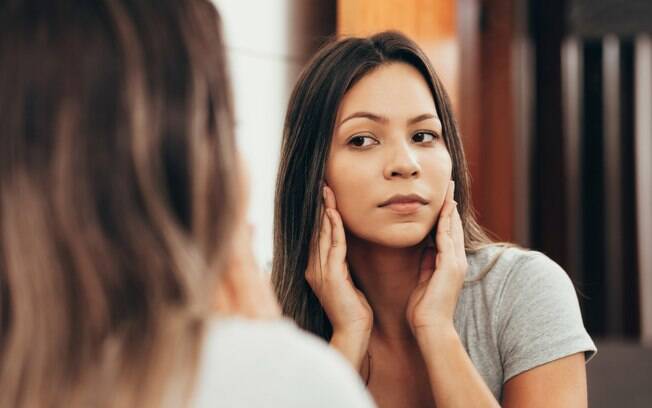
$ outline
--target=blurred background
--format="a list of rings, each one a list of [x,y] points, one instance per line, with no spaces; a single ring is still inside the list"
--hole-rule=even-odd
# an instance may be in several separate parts
[[[398,29],[416,40],[427,52],[451,96],[461,129],[473,180],[474,201],[481,223],[498,239],[541,250],[563,266],[576,285],[586,327],[600,349],[588,367],[590,407],[651,407],[652,399],[652,0],[214,0],[224,19],[236,103],[238,143],[250,166],[251,194],[250,219],[256,230],[255,252],[259,262],[268,266],[272,255],[273,194],[286,102],[301,68],[320,45],[335,35],[368,35],[385,29]]]

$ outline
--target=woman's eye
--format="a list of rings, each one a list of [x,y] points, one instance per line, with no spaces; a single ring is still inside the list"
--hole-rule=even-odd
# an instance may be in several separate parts
[[[417,143],[428,143],[432,142],[438,137],[436,134],[428,132],[418,132],[413,135],[413,141]]]
[[[349,140],[348,144],[349,144],[355,147],[367,147],[374,144],[378,144],[376,140],[369,136],[354,136]]]

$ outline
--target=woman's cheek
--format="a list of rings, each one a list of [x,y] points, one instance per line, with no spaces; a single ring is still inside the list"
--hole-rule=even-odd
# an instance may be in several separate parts
[[[334,189],[337,203],[337,208],[342,218],[345,228],[355,235],[364,236],[368,234],[369,226],[374,224],[370,220],[373,210],[373,204],[370,199],[373,195],[368,189],[370,183],[364,183],[348,177],[335,184],[337,190]]]
[[[371,164],[368,160],[363,161],[358,157],[344,153],[330,157],[327,164],[326,175],[326,181],[334,192],[338,208],[347,207],[353,207],[357,202],[360,206],[362,200],[371,196],[369,189],[373,184],[374,180],[372,175]]]

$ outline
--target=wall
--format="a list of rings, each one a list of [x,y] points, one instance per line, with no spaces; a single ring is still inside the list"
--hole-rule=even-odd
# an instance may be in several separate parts
[[[286,107],[293,84],[302,66],[316,48],[334,29],[334,4],[330,1],[308,0],[213,0],[221,14],[223,20],[236,113],[236,134],[239,148],[248,165],[250,184],[250,198],[249,219],[255,229],[254,252],[260,264],[267,266],[272,259],[273,207],[275,180],[278,164],[283,122]]]

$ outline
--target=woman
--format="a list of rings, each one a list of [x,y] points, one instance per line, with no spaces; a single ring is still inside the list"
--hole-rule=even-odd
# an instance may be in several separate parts
[[[587,405],[585,362],[596,350],[584,328],[573,286],[562,269],[542,254],[491,242],[474,218],[470,203],[469,177],[461,142],[446,93],[423,52],[410,40],[392,31],[366,38],[348,38],[326,45],[305,68],[294,89],[288,108],[276,194],[274,284],[285,314],[295,319],[299,325],[329,341],[359,370],[379,406],[442,407],[475,406],[583,406]]]
[[[270,286],[251,263],[243,173],[238,163],[233,134],[233,119],[219,18],[211,3],[205,0],[67,0],[63,1],[9,0],[0,5],[0,269],[0,407],[104,407],[257,406],[290,407],[372,406],[361,382],[343,360],[321,342],[302,334],[291,324],[277,318],[281,313]]]

